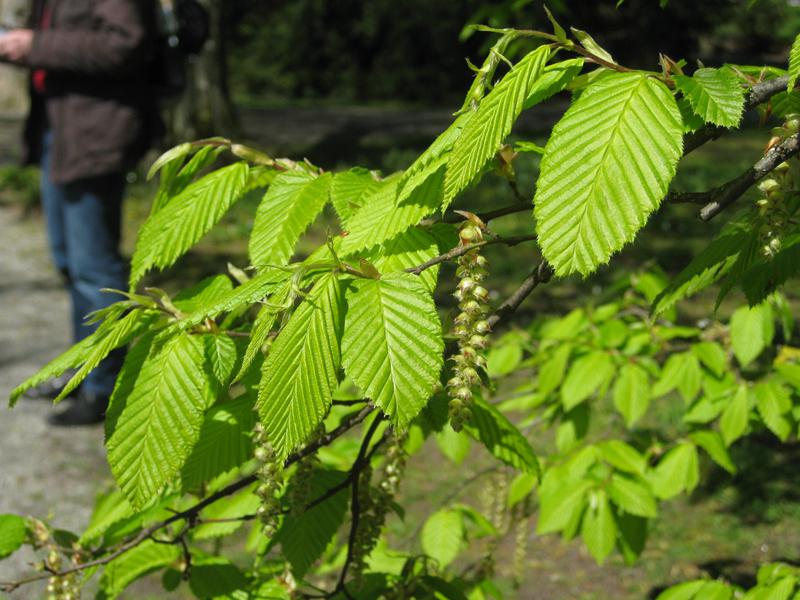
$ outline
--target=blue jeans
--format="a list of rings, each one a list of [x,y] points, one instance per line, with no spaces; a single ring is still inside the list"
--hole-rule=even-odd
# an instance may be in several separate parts
[[[84,320],[88,313],[107,307],[121,298],[117,295],[101,292],[101,288],[127,289],[127,265],[119,251],[121,232],[121,212],[125,183],[124,173],[106,175],[62,185],[51,182],[48,176],[51,133],[46,133],[44,139],[42,161],[42,201],[52,255],[56,266],[65,277],[71,298],[71,316],[74,342],[79,341],[91,334],[98,325],[87,325]],[[87,392],[102,395],[110,395],[124,358],[124,350],[120,349],[114,352],[91,372],[82,385]]]

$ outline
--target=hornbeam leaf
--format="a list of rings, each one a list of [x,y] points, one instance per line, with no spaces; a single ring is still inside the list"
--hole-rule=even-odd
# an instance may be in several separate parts
[[[258,266],[286,264],[293,254],[296,242],[314,220],[327,203],[332,177],[328,172],[318,177],[302,171],[288,171],[275,178],[257,210],[249,245],[249,255],[251,263]]]
[[[737,127],[743,114],[745,98],[744,90],[735,74],[728,68],[715,69],[711,68],[700,68],[690,77],[682,75],[675,75],[674,79],[677,87],[688,101],[695,113],[705,121],[728,128]]]
[[[442,509],[430,516],[423,527],[420,538],[423,551],[438,563],[440,568],[444,568],[456,558],[460,552],[462,545],[464,533],[463,520],[461,513],[453,509]]]
[[[789,80],[787,88],[787,91],[792,92],[800,75],[800,34],[798,34],[793,42],[790,53],[789,62]]]
[[[540,78],[533,84],[523,105],[523,110],[526,110],[545,101],[557,93],[565,89],[568,84],[572,81],[583,68],[584,62],[583,58],[575,58],[548,65],[544,70]]]
[[[325,552],[344,520],[348,503],[348,492],[344,488],[323,502],[297,515],[291,514],[286,517],[274,541],[281,544],[284,557],[292,566],[292,571],[295,577],[302,579],[311,567]],[[320,469],[312,472],[309,483],[311,490],[310,498],[320,497],[337,485],[341,484],[345,478],[345,473],[338,471]]]
[[[658,315],[671,308],[679,301],[696,293],[711,285],[728,273],[736,261],[742,249],[747,243],[752,234],[743,229],[731,228],[724,231],[696,256],[685,269],[678,274],[653,302],[652,311],[654,315]]]
[[[549,47],[542,46],[525,57],[503,78],[481,102],[475,115],[468,121],[454,146],[447,168],[444,187],[443,209],[447,207],[459,192],[466,188],[487,162],[494,156],[503,140],[510,132],[519,114],[535,83],[539,78],[549,57]]]
[[[160,493],[164,486],[176,479],[199,437],[205,411],[215,400],[215,386],[205,369],[204,342],[202,337],[182,333],[162,342],[153,342],[153,336],[145,337],[129,352],[112,395],[106,422],[106,433],[109,464],[117,483],[134,509],[140,509]]]
[[[243,464],[252,456],[252,443],[250,435],[255,423],[255,415],[253,411],[253,397],[248,393],[233,400],[213,406],[204,417],[197,440],[181,469],[181,480],[184,491],[195,490],[204,483]]]
[[[355,212],[363,206],[365,201],[377,188],[381,186],[382,182],[376,179],[370,171],[362,168],[354,168],[335,175],[331,183],[330,192],[331,201],[339,217],[343,227],[346,228],[349,220]]]
[[[673,96],[663,84],[641,73],[614,73],[596,81],[581,94],[554,129],[543,156],[534,204],[540,246],[545,257],[561,277],[577,272],[587,276],[631,240],[665,196],[682,152],[682,120]]]
[[[248,178],[248,166],[244,163],[237,163],[220,169],[193,183],[145,222],[138,237],[131,267],[130,285],[132,289],[152,267],[165,268],[171,265],[204,236],[242,195]]]
[[[530,444],[521,431],[495,407],[481,398],[476,397],[471,408],[472,414],[471,420],[466,424],[465,429],[473,438],[482,443],[493,456],[511,467],[538,477],[540,473],[540,466],[537,458]]]
[[[420,411],[432,394],[442,368],[444,347],[440,323],[432,297],[419,277],[406,273],[390,273],[379,279],[361,279],[353,284],[347,298],[348,308],[342,345],[342,361],[346,372],[368,397],[372,399],[392,420],[399,428],[405,428]]]
[[[334,275],[328,275],[319,281],[305,300],[296,310],[283,330],[277,337],[263,368],[257,407],[268,438],[279,456],[284,458],[297,446],[306,440],[327,414],[332,402],[332,396],[338,381],[337,375],[340,364],[340,345],[343,306],[341,285]]]
[[[356,252],[370,248],[389,240],[402,233],[425,217],[435,212],[440,205],[445,166],[449,154],[434,160],[414,175],[406,180],[401,189],[397,178],[387,181],[365,200],[363,207],[355,213],[348,222],[348,231],[342,241],[340,251],[342,256],[352,255]]]
[[[181,553],[180,549],[177,545],[159,544],[153,541],[147,540],[109,563],[105,568],[100,584],[105,593],[105,597],[111,600],[118,597],[131,583],[143,576],[155,570],[165,567],[180,557]]]
[[[401,271],[421,264],[433,258],[439,254],[439,246],[436,239],[425,230],[419,227],[413,227],[385,244],[379,257],[375,259],[374,266],[382,273],[389,273]],[[431,293],[435,290],[439,269],[438,264],[423,271],[419,277]]]

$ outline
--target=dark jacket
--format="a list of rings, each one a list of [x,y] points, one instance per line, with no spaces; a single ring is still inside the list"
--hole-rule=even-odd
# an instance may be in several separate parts
[[[26,67],[47,70],[46,93],[42,96],[32,91],[31,110],[25,130],[26,161],[33,164],[40,159],[41,137],[48,122],[53,134],[50,163],[50,180],[60,184],[126,170],[134,166],[160,131],[161,126],[150,78],[155,32],[155,0],[50,0],[51,12],[50,28],[40,30],[44,0],[36,0],[31,24],[36,31]]]

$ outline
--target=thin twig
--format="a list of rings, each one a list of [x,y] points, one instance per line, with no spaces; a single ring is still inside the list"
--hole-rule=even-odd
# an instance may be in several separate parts
[[[441,255],[435,257],[421,264],[405,270],[407,272],[418,275],[427,269],[465,254],[474,249],[490,245],[501,244],[511,247],[526,242],[537,240],[536,234],[503,238],[495,238],[478,242],[472,244],[460,245]]]
[[[200,512],[212,504],[241,490],[256,481],[255,476],[249,476],[233,483],[190,507],[144,529],[128,540],[122,543],[112,550],[110,554],[52,574],[48,573],[42,573],[14,582],[0,582],[0,590],[9,593],[24,585],[54,576],[60,577],[69,574],[83,571],[90,568],[104,565],[114,560],[152,537],[157,532],[179,521],[189,521],[192,526],[197,523],[197,517]],[[284,466],[286,468],[324,447],[329,445],[348,431],[365,420],[374,410],[374,406],[368,406],[344,421],[336,428],[291,456],[285,461]]]
[[[769,150],[759,161],[734,179],[706,192],[671,192],[666,199],[673,203],[690,203],[704,205],[699,216],[704,221],[709,221],[738,199],[752,186],[767,175],[783,162],[800,152],[800,134],[795,134]]]
[[[351,525],[348,538],[347,553],[334,593],[342,591],[346,597],[352,598],[345,585],[348,570],[353,558],[354,547],[358,531],[361,509],[359,495],[359,486],[360,472],[368,460],[368,452],[371,439],[382,421],[381,417],[376,417],[371,424],[363,440],[357,457],[351,469],[352,486],[351,499]]]
[[[554,273],[552,269],[546,262],[542,262],[533,271],[522,283],[519,287],[487,320],[490,326],[493,327],[502,320],[506,319],[514,313],[528,296],[540,285],[550,281]]]

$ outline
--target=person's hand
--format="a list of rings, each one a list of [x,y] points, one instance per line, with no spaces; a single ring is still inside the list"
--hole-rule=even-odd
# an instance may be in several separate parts
[[[19,62],[25,59],[29,54],[31,50],[33,38],[33,30],[19,29],[0,35],[0,58],[12,62]]]

